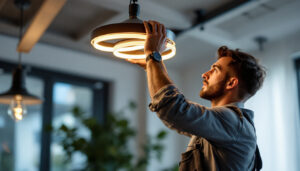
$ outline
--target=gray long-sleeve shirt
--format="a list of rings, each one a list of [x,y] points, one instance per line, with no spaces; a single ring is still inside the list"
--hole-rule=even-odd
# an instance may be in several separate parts
[[[156,112],[158,116],[166,126],[177,131],[181,134],[191,137],[187,150],[188,151],[192,149],[195,143],[199,143],[203,146],[203,150],[205,161],[208,166],[209,170],[234,170],[239,171],[250,170],[253,168],[254,164],[256,144],[256,138],[255,129],[252,124],[253,112],[250,110],[242,108],[243,103],[228,104],[228,105],[209,108],[189,101],[179,91],[174,85],[167,85],[160,89],[154,96],[149,106],[151,111]]]

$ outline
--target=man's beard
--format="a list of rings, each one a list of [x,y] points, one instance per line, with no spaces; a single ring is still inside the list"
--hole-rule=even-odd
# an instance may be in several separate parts
[[[225,94],[225,90],[227,79],[226,77],[224,80],[218,82],[213,85],[206,84],[206,87],[205,88],[203,87],[200,92],[200,97],[205,98],[203,99],[211,100],[216,99],[221,97]]]

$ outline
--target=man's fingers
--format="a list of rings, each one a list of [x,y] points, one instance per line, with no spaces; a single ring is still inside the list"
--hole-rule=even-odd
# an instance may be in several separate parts
[[[164,27],[164,25],[156,21],[152,21],[156,24],[157,30],[157,31],[160,35],[162,32],[162,27]]]
[[[162,25],[162,35],[163,33],[164,37],[167,37],[166,33],[167,35],[166,30],[166,29],[164,25]]]
[[[152,34],[156,34],[157,32],[157,26],[156,22],[155,22],[151,20],[151,21],[148,22],[151,24],[152,28]]]
[[[146,34],[149,34],[150,32],[149,23],[145,21],[142,23],[144,23],[145,31],[146,29]]]
[[[163,33],[163,27],[165,27],[161,24],[159,24],[158,27],[158,31],[161,35],[165,35]]]
[[[157,33],[163,36],[164,37],[166,37],[166,29],[164,25],[156,21],[152,21],[156,24],[157,32]]]

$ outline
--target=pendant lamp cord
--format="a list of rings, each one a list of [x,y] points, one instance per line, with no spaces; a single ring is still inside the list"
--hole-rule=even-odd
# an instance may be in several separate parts
[[[23,15],[24,11],[23,6],[24,6],[23,1],[20,7],[20,22],[19,37],[19,42],[21,41],[23,34]],[[21,68],[22,68],[21,62],[22,54],[21,52],[18,52],[18,67]]]

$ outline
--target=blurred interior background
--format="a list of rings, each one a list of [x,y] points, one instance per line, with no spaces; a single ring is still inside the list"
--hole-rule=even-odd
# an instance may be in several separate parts
[[[137,131],[137,135],[129,144],[130,151],[137,156],[143,153],[138,147],[146,141],[147,135],[154,135],[160,130],[167,130],[168,136],[162,141],[165,146],[161,162],[152,158],[146,169],[150,171],[155,171],[174,166],[179,162],[181,153],[185,150],[189,139],[166,128],[160,120],[147,108],[150,102],[144,70],[121,59],[116,58],[112,54],[95,50],[90,43],[91,31],[98,26],[120,22],[128,18],[128,10],[129,0],[70,0],[65,2],[61,9],[29,53],[23,54],[22,62],[27,73],[26,86],[29,92],[43,99],[43,103],[35,106],[28,106],[28,114],[22,121],[14,122],[7,114],[8,105],[0,105],[0,170],[31,171],[40,170],[44,171],[75,170],[81,167],[86,159],[79,153],[74,155],[74,159],[68,166],[63,162],[64,152],[55,135],[49,132],[45,132],[43,128],[49,125],[56,127],[63,123],[68,126],[78,126],[76,119],[70,111],[76,105],[85,111],[88,116],[93,116],[102,122],[108,111],[120,111],[131,101],[135,102],[137,109],[133,112],[126,111],[124,116],[130,121],[130,125]],[[211,64],[216,60],[216,50],[224,44],[233,49],[238,48],[257,57],[267,69],[267,76],[262,89],[244,105],[255,111],[255,121],[259,147],[262,155],[264,171],[300,171],[300,120],[299,116],[300,60],[300,0],[250,0],[246,1],[226,0],[140,0],[141,12],[140,18],[144,20],[157,20],[175,32],[182,31],[175,39],[177,51],[175,58],[165,61],[170,76],[186,98],[209,107],[209,102],[199,98],[198,94],[202,86],[201,74],[210,68]],[[17,48],[19,41],[19,10],[14,4],[14,0],[0,0],[0,93],[8,90],[11,85],[12,73],[13,68],[17,66],[18,56]],[[25,33],[41,6],[46,1],[40,0],[31,0],[31,7],[24,11],[24,29]],[[88,131],[82,127],[79,132],[84,136],[89,137]]]

